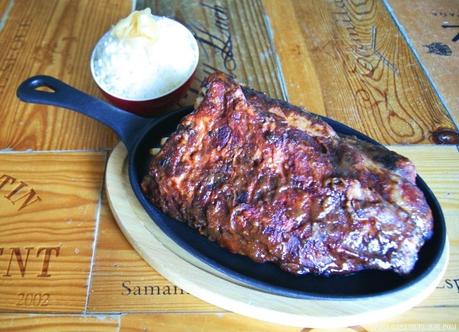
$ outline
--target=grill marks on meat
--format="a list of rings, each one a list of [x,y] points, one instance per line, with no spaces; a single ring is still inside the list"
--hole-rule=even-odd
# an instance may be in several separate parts
[[[186,116],[150,164],[149,173],[142,182],[142,189],[152,202],[168,215],[185,222],[205,236],[234,253],[245,255],[257,262],[273,261],[285,270],[299,274],[311,272],[321,274],[353,272],[368,268],[392,269],[401,274],[409,273],[416,261],[419,249],[431,234],[433,226],[431,212],[421,192],[415,185],[416,170],[409,160],[395,153],[350,137],[341,137],[327,124],[317,117],[285,102],[271,99],[256,91],[242,87],[221,73],[211,74],[205,83],[203,96],[192,114]]]

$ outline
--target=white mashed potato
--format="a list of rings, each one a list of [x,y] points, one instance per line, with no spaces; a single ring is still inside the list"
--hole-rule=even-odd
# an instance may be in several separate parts
[[[197,43],[190,31],[176,21],[167,18],[152,15],[151,10],[148,8],[142,11],[135,11],[115,25],[101,40],[94,51],[92,65],[93,74],[100,87],[111,95],[124,99],[141,100],[156,98],[174,90],[185,82],[195,69],[199,54]]]

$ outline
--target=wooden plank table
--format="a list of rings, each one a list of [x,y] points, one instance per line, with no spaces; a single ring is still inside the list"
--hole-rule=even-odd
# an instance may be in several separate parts
[[[446,217],[451,253],[449,266],[442,282],[427,300],[403,315],[372,325],[347,328],[356,331],[398,330],[410,331],[429,330],[453,331],[459,329],[459,147],[434,145],[434,138],[439,131],[457,132],[458,106],[457,58],[459,41],[453,41],[458,28],[440,26],[459,24],[459,2],[450,0],[418,1],[412,6],[401,0],[334,1],[264,0],[239,1],[221,0],[196,1],[62,0],[0,0],[0,120],[3,125],[0,133],[0,330],[34,331],[49,330],[141,331],[150,330],[291,331],[310,330],[265,323],[230,313],[200,300],[172,284],[143,261],[120,232],[109,209],[103,186],[104,172],[109,154],[118,140],[111,130],[84,116],[54,107],[21,103],[15,96],[16,87],[23,79],[36,74],[53,75],[92,95],[101,96],[90,76],[89,57],[94,44],[109,27],[134,9],[150,7],[154,13],[173,17],[185,24],[193,31],[200,45],[201,56],[196,81],[180,105],[192,104],[201,80],[211,71],[217,69],[230,73],[242,82],[278,98],[286,99],[313,112],[331,117],[348,124],[412,159],[439,199]],[[447,55],[436,54],[434,42],[447,45],[451,53]]]

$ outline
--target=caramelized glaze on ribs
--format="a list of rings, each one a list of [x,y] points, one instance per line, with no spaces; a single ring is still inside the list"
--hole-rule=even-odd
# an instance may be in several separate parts
[[[245,255],[257,262],[275,261],[282,269],[299,274],[311,272],[321,274],[354,272],[364,269],[392,269],[401,274],[409,273],[416,261],[419,249],[431,234],[433,226],[431,212],[422,193],[415,185],[416,170],[409,160],[395,153],[351,137],[341,137],[327,124],[317,117],[285,102],[272,99],[258,92],[241,86],[221,73],[215,73],[208,78],[203,87],[203,94],[194,112],[183,119],[175,132],[151,161],[148,174],[142,181],[142,189],[149,199],[165,213],[188,224],[210,239],[234,253]]]

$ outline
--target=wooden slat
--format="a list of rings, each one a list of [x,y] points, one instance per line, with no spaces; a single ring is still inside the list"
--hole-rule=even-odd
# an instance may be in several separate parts
[[[409,48],[381,2],[374,0],[356,2],[340,0],[330,1],[286,1],[264,0],[264,4],[273,26],[275,43],[281,62],[291,102],[341,121],[384,143],[424,143],[430,140],[431,132],[441,127],[452,127],[452,123]]]
[[[276,331],[283,332],[300,332],[302,328],[289,327],[268,323],[247,318],[233,313],[215,314],[169,314],[165,315],[155,314],[141,314],[137,315],[133,314],[126,315],[121,318],[120,332],[130,332],[143,331],[150,327],[154,327],[159,331],[179,332],[185,330],[189,332],[200,331],[211,331],[228,332],[237,331],[241,332],[245,331],[250,332],[272,332]]]
[[[0,311],[63,312],[81,312],[85,309],[88,277],[90,269],[98,203],[101,190],[105,161],[105,153],[7,153],[0,156]]]
[[[385,2],[393,11],[393,13],[401,25],[424,66],[427,70],[433,81],[443,98],[449,110],[454,117],[457,125],[459,122],[459,100],[458,96],[459,84],[459,2],[455,0],[438,0],[434,1],[424,0],[412,1],[394,0],[385,0]],[[448,27],[441,27],[445,25]]]
[[[99,237],[97,244],[96,256],[92,279],[92,287],[90,293],[88,310],[94,312],[110,312],[155,311],[159,312],[169,311],[204,312],[222,310],[195,298],[173,285],[147,264],[133,249],[120,231],[108,207],[105,198],[101,214]]]
[[[0,132],[0,149],[32,150],[83,149],[111,147],[117,140],[112,131],[100,124],[79,114],[51,107],[24,104],[17,99],[15,92],[20,82],[32,75],[43,74],[55,76],[84,91],[97,96],[101,96],[92,80],[89,67],[90,54],[98,38],[116,21],[129,13],[132,1],[124,0],[115,2],[106,0],[99,1],[83,0],[79,1],[65,0],[38,0],[34,1],[13,1],[12,9],[0,34],[0,93],[2,104],[0,119],[3,128]]]
[[[281,60],[281,65],[289,100],[292,103],[304,106],[311,112],[323,115],[327,114],[322,93],[321,82],[313,62],[312,54],[309,52],[307,42],[303,35],[300,21],[296,15],[294,6],[292,1],[274,1],[263,1],[268,14],[274,32],[275,48]]]
[[[253,332],[267,332],[271,331],[290,332],[305,332],[312,331],[316,332],[347,331],[365,332],[380,331],[456,331],[459,327],[459,319],[457,315],[457,308],[416,308],[392,319],[368,326],[355,326],[346,328],[328,329],[310,329],[306,326],[303,328],[297,328],[266,323],[234,314],[230,313],[220,314],[173,314],[161,315],[157,314],[141,315],[136,315],[130,314],[121,317],[121,332],[127,332],[144,331],[145,329],[175,331],[181,331],[185,330],[190,332],[199,331],[217,331],[224,332],[228,331]]]
[[[0,331],[17,332],[21,331],[32,332],[47,331],[45,332],[56,331],[62,332],[71,331],[83,331],[106,332],[115,332],[119,331],[119,316],[75,316],[65,315],[61,316],[41,315],[29,315],[7,314],[0,314]]]
[[[379,322],[381,323],[368,326],[364,326],[364,329],[353,329],[356,331],[366,331],[370,332],[375,331],[412,331],[410,332],[419,331],[457,331],[459,328],[459,316],[457,315],[458,307],[453,307],[447,308],[437,307],[435,308],[415,308],[410,311],[398,316],[391,320]]]
[[[196,91],[200,88],[200,83],[208,74],[216,69],[231,74],[243,83],[277,98],[283,98],[282,87],[283,83],[279,74],[274,51],[273,53],[269,31],[264,20],[265,13],[261,1],[237,1],[225,0],[221,1],[211,0],[206,1],[160,0],[137,1],[136,9],[151,8],[153,14],[167,16],[174,18],[186,25],[194,34],[199,43],[200,51],[200,63],[197,70],[196,77],[188,97],[179,103],[183,105],[193,104],[196,97]]]

